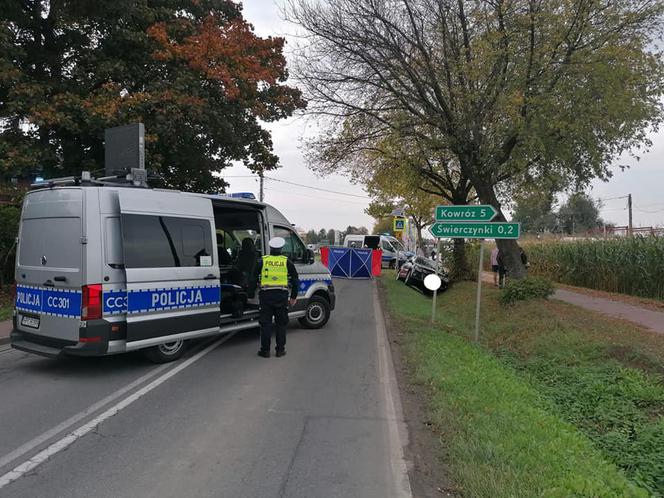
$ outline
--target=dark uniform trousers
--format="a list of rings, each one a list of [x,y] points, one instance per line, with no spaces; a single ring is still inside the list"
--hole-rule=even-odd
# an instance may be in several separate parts
[[[259,321],[261,328],[261,350],[266,351],[270,351],[270,346],[273,327],[272,320],[274,316],[274,329],[276,337],[276,351],[284,351],[286,342],[286,328],[289,321],[288,313],[289,291],[280,289],[276,290],[260,290],[259,295],[260,308],[259,315]]]

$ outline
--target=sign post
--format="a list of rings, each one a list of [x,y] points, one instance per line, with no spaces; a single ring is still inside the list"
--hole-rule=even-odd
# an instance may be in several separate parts
[[[481,296],[481,278],[483,267],[484,247],[484,243],[483,239],[480,243],[480,251],[479,258],[478,275],[477,290],[476,305],[475,328],[475,342],[479,341],[480,310]]]
[[[475,341],[479,342],[480,318],[481,288],[484,253],[483,239],[510,239],[514,240],[520,238],[520,223],[498,222],[491,222],[499,212],[491,205],[442,205],[435,208],[436,222],[429,227],[430,232],[436,239],[448,238],[481,239],[478,270],[475,323]]]
[[[436,303],[436,298],[437,294],[442,282],[439,276],[435,274],[430,274],[425,277],[424,282],[425,287],[433,292],[432,305],[432,314],[431,321],[432,325],[435,321]]]

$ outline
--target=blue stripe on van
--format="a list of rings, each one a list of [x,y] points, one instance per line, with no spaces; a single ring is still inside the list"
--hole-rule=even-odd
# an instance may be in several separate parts
[[[80,290],[45,288],[17,285],[16,290],[16,309],[22,311],[72,318],[80,318],[82,296]]]
[[[184,309],[203,306],[216,305],[220,303],[220,287],[215,285],[210,287],[190,287],[159,289],[133,290],[129,291],[123,290],[108,291],[104,292],[104,314],[135,313],[177,309]]]
[[[308,291],[311,286],[317,282],[322,282],[328,285],[332,284],[332,279],[328,276],[322,278],[300,279],[299,284],[298,295],[304,295]]]

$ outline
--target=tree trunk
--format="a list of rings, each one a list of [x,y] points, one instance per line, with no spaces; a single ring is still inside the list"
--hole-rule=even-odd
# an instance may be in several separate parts
[[[450,274],[451,281],[456,281],[473,280],[473,274],[468,261],[465,239],[453,239],[453,251],[452,266]],[[452,192],[452,199],[453,205],[464,205],[468,204],[468,194],[460,185],[457,190]]]
[[[473,274],[469,264],[466,252],[466,246],[465,239],[453,239],[453,253],[452,268],[450,274],[451,281],[456,281],[473,280]]]
[[[520,279],[525,277],[527,273],[525,265],[522,263],[519,246],[515,240],[503,239],[498,239],[496,242],[505,266],[509,274],[510,278]],[[479,177],[474,177],[472,181],[479,198],[483,204],[489,204],[495,207],[499,214],[491,221],[497,222],[507,221],[501,209],[501,206],[495,194],[493,185]]]

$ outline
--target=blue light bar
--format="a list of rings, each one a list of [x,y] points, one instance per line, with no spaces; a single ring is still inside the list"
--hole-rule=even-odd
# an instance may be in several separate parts
[[[256,198],[254,194],[250,192],[239,192],[237,193],[230,193],[228,196],[232,198],[239,198],[255,200]]]

